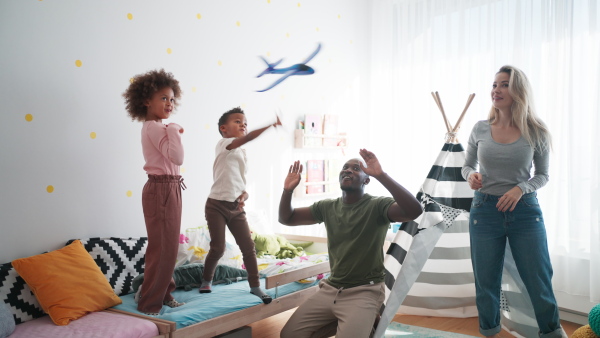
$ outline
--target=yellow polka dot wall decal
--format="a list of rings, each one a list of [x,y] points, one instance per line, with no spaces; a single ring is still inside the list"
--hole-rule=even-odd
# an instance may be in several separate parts
[[[130,12],[129,14],[128,12],[127,17],[128,20],[132,20],[133,18],[133,16]]]
[[[132,191],[128,190],[126,193],[127,198],[128,197],[131,197],[132,195]]]
[[[267,0],[267,3],[271,3],[271,1],[269,0]]]
[[[301,4],[299,3],[296,5],[299,7],[301,7]]]
[[[54,187],[52,185],[48,185],[46,188],[46,190],[48,193],[52,193],[54,191]]]
[[[271,56],[270,52],[267,52],[266,54],[269,58]]]
[[[93,139],[95,139],[97,135],[96,134],[95,132],[91,132],[90,134],[90,138]]]
[[[353,42],[353,40],[348,41],[350,42],[351,45]]]
[[[240,21],[237,21],[236,24],[236,26],[240,27],[241,24]]]
[[[82,62],[81,60],[77,60],[76,59],[75,64],[77,67],[81,67],[82,66]]]
[[[316,31],[319,32],[320,31],[319,27],[316,27]]]
[[[180,169],[180,173],[185,173],[186,172],[186,168],[182,167]]]
[[[341,15],[339,13],[337,17],[339,18],[337,19],[341,19]]]
[[[205,124],[204,127],[204,129],[208,130],[209,128],[210,130],[210,125],[209,124]]]
[[[169,54],[173,53],[172,52],[172,49],[171,48],[167,48],[166,52]]]
[[[31,114],[27,114],[25,115],[25,119],[27,122],[31,122],[33,120],[33,116]]]
[[[196,87],[192,87],[192,92],[196,92]]]
[[[290,34],[288,33],[286,33],[286,37],[289,38],[290,36]]]
[[[197,15],[196,13],[196,18],[199,19],[203,18],[202,17],[202,16],[199,12]]]
[[[129,81],[131,83],[133,83],[135,81],[134,78],[130,78]]]
[[[220,66],[222,66],[222,62],[220,59],[218,62],[219,67]]]

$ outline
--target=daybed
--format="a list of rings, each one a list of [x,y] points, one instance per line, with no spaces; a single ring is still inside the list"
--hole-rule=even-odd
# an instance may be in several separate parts
[[[0,316],[7,321],[0,323],[0,328],[10,328],[10,331],[0,329],[0,338],[11,332],[9,338],[27,337],[94,338],[128,338],[137,337],[142,338],[169,337],[170,325],[141,318],[135,318],[106,311],[105,309],[119,302],[117,295],[129,293],[130,282],[138,272],[136,268],[143,269],[143,260],[147,238],[123,239],[113,238],[109,239],[91,239],[71,244],[55,251],[18,260],[0,265],[0,312],[6,311],[7,316]],[[23,272],[28,272],[25,277],[18,273],[15,264]],[[32,271],[41,281],[30,277],[28,270]],[[62,301],[56,302],[56,297],[60,297]]]
[[[176,290],[175,297],[188,303],[177,309],[167,308],[157,317],[140,314],[135,308],[131,286],[133,278],[143,272],[144,257],[147,239],[92,238],[80,241],[91,256],[122,303],[104,310],[85,311],[90,313],[63,326],[58,326],[47,316],[29,287],[9,262],[0,266],[0,305],[8,304],[17,325],[15,331],[10,337],[30,337],[41,336],[37,332],[44,332],[43,337],[171,337],[175,338],[192,337],[213,337],[298,306],[317,290],[317,281],[308,281],[303,284],[294,281],[324,273],[329,271],[329,263],[325,262],[267,277],[260,281],[274,299],[271,304],[265,305],[256,297],[251,295],[246,281],[229,285],[215,285],[211,294],[199,294],[196,288],[190,291]],[[196,309],[211,309],[207,319],[197,318],[191,315]],[[288,236],[290,240],[325,242],[323,238],[309,238],[298,236]],[[222,298],[235,298],[234,306],[227,309],[220,305]],[[177,312],[183,313],[183,317],[190,317],[187,321],[175,318]],[[89,281],[81,275],[80,283],[84,285]],[[227,296],[225,290],[233,289],[233,296]]]
[[[225,285],[214,285],[212,294],[199,294],[197,287],[190,291],[176,290],[173,294],[178,301],[183,301],[187,304],[176,309],[164,308],[160,315],[156,317],[145,316],[137,311],[133,298],[133,294],[122,296],[123,303],[107,310],[115,313],[133,315],[161,323],[169,323],[172,330],[169,337],[174,338],[203,337],[212,337],[223,334],[243,326],[299,306],[304,301],[318,290],[318,279],[302,280],[329,272],[329,262],[315,259],[313,263],[308,263],[306,258],[304,266],[286,272],[274,274],[261,279],[261,286],[275,299],[270,304],[264,305],[259,298],[249,293],[249,287],[247,281]],[[325,243],[326,239],[310,237],[285,235],[291,241],[309,241]],[[320,258],[319,254],[308,257]],[[290,260],[280,260],[281,264]]]

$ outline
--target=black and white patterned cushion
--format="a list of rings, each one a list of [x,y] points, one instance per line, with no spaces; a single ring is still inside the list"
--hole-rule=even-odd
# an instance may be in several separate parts
[[[9,306],[15,320],[15,323],[18,324],[37,318],[44,316],[45,314],[36,298],[24,280],[18,275],[17,271],[13,268],[11,263],[0,264],[0,300]]]
[[[145,253],[147,246],[147,237],[135,238],[101,238],[79,239],[100,268],[102,272],[106,277],[116,294],[120,296],[132,292],[132,281],[138,275],[144,272]],[[67,245],[74,241],[70,240]]]

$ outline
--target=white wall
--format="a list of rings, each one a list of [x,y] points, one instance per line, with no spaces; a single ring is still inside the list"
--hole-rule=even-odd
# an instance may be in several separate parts
[[[273,122],[277,108],[283,112],[285,131],[269,131],[246,147],[249,158],[249,209],[265,211],[273,222],[285,171],[296,154],[292,149],[292,135],[298,119],[305,113],[336,113],[341,115],[342,126],[353,138],[348,156],[354,156],[356,147],[368,146],[360,116],[368,113],[369,3],[363,0],[295,1],[272,0],[188,1],[85,1],[63,0],[18,1],[0,0],[0,110],[3,120],[0,126],[0,263],[58,248],[71,238],[145,236],[140,193],[145,180],[140,141],[140,123],[128,120],[121,95],[133,75],[162,67],[176,75],[184,91],[180,107],[171,120],[185,127],[183,138],[186,156],[182,170],[188,189],[184,193],[182,229],[204,224],[203,206],[211,184],[214,146],[219,138],[216,125],[219,116],[231,107],[240,106],[246,111],[251,130]],[[316,69],[315,75],[290,78],[270,91],[257,93],[277,78],[273,75],[255,78],[264,68],[259,54],[273,61],[284,58],[280,66],[289,66],[306,58],[321,42],[322,51],[308,64]]]

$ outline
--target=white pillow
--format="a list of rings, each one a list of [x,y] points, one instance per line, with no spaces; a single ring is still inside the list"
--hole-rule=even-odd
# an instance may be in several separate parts
[[[267,220],[266,212],[262,211],[246,211],[246,216],[250,229],[255,232],[262,235],[275,234],[273,227]]]
[[[185,229],[180,236],[180,242],[176,266],[178,266],[189,263],[205,263],[205,260],[210,248],[210,236],[207,225]],[[218,263],[219,264],[241,269],[243,263],[241,251],[235,242],[229,239],[234,237],[232,236],[227,229],[228,236],[227,236],[225,253]]]

